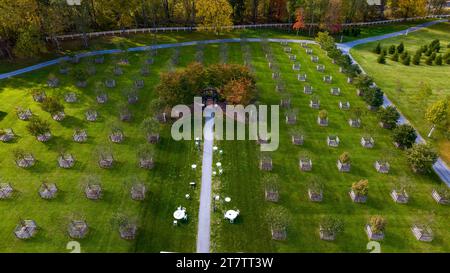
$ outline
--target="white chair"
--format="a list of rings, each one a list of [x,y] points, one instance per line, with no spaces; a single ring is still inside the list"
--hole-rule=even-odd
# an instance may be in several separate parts
[[[176,220],[174,220],[173,223],[174,226],[177,226],[178,225],[178,221]]]

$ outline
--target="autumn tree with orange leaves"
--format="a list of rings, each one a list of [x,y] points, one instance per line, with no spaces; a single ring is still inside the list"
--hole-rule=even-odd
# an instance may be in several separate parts
[[[299,31],[305,28],[304,17],[303,13],[303,9],[299,8],[296,11],[296,20],[293,26],[293,29],[297,31],[297,36]]]
[[[254,97],[256,93],[256,88],[254,84],[250,79],[246,78],[239,79],[234,79],[227,83],[220,92],[227,102],[231,104],[239,104],[248,105]]]

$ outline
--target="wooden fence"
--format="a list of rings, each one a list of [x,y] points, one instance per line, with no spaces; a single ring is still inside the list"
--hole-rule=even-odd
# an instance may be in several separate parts
[[[286,23],[274,23],[270,24],[254,24],[242,25],[224,26],[216,28],[212,27],[201,27],[197,26],[189,27],[166,27],[144,28],[118,30],[84,33],[69,34],[50,37],[46,37],[46,41],[57,40],[67,40],[83,38],[83,37],[92,38],[104,36],[116,36],[133,34],[146,33],[171,32],[192,31],[213,31],[217,30],[219,31],[232,30],[247,29],[270,28],[287,28],[292,26],[292,24]],[[395,19],[391,20],[387,20],[367,22],[351,23],[343,24],[343,27],[368,26],[388,24],[405,21],[405,19]],[[432,15],[434,16],[417,17],[407,18],[406,21],[410,21],[434,18],[450,18],[450,15]],[[306,24],[306,26],[317,26],[317,24]]]

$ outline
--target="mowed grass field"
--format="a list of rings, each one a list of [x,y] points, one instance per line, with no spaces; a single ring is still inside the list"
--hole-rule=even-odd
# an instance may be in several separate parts
[[[280,114],[280,148],[272,153],[273,169],[271,173],[279,178],[280,201],[276,204],[265,201],[262,177],[267,173],[259,169],[260,150],[255,141],[220,141],[215,144],[224,151],[223,156],[213,158],[215,162],[221,162],[224,167],[224,174],[215,178],[213,194],[231,198],[231,203],[217,202],[218,210],[213,214],[212,235],[212,250],[219,252],[365,252],[368,240],[364,227],[371,215],[382,215],[387,221],[385,240],[381,242],[381,252],[446,252],[450,250],[449,207],[436,204],[430,194],[433,187],[442,184],[434,174],[416,175],[411,172],[406,162],[404,152],[394,148],[389,131],[378,127],[376,113],[365,111],[362,117],[362,128],[351,128],[348,123],[349,113],[338,108],[339,101],[349,101],[352,107],[367,109],[361,98],[356,96],[355,88],[346,82],[346,76],[338,72],[338,68],[317,46],[313,46],[314,54],[318,55],[321,63],[326,65],[326,73],[319,73],[303,48],[295,44],[290,44],[308,78],[308,83],[314,87],[314,93],[320,97],[321,107],[329,112],[329,127],[319,127],[316,122],[318,111],[310,108],[309,103],[311,96],[303,93],[304,84],[297,80],[296,73],[291,68],[292,64],[282,46],[274,43],[271,47],[290,95],[292,107],[298,109],[298,125],[285,125],[284,114]],[[267,60],[260,44],[251,43],[252,63],[256,72],[260,104],[278,105],[283,95],[276,91]],[[271,240],[270,225],[266,217],[267,209],[278,206],[283,207],[288,211],[290,222],[287,228],[287,241]],[[336,216],[345,222],[345,231],[333,243],[319,240],[319,220],[325,216]],[[434,220],[433,229],[436,236],[432,243],[417,242],[410,229],[412,223],[428,218],[431,214]],[[410,202],[406,205],[395,204],[390,195],[393,185],[401,179],[410,181],[412,185]],[[369,179],[369,196],[367,204],[354,204],[348,194],[352,183],[361,179]],[[313,176],[324,184],[324,199],[322,203],[312,203],[307,196],[308,182]],[[352,159],[352,169],[350,173],[340,173],[336,166],[337,157],[345,151],[349,152]],[[305,145],[293,146],[289,130],[294,127],[300,128],[305,134]],[[314,163],[310,173],[299,171],[298,162],[300,154],[308,154]],[[388,158],[392,169],[389,174],[378,174],[373,165],[379,158]],[[243,63],[242,51],[238,43],[229,46],[230,60]],[[360,144],[360,137],[369,132],[374,138],[376,143],[374,149],[364,149]],[[240,209],[240,215],[233,225],[222,217],[227,209]],[[338,148],[329,148],[325,142],[328,134],[337,134],[342,141]],[[330,87],[341,87],[341,97],[330,96]],[[323,84],[322,77],[326,74],[333,75],[333,84]]]
[[[147,57],[143,54],[130,54],[130,65],[123,66],[124,74],[120,76],[112,76],[112,69],[115,63],[114,56],[106,56],[104,64],[96,65],[97,74],[88,78],[88,87],[84,89],[74,88],[74,81],[70,75],[59,75],[57,66],[27,74],[17,78],[0,81],[0,110],[7,113],[0,121],[0,128],[12,128],[19,137],[13,143],[0,143],[0,179],[10,183],[16,191],[13,199],[0,201],[0,252],[69,252],[65,246],[71,240],[67,233],[67,225],[71,219],[86,219],[90,229],[86,238],[79,240],[82,252],[157,252],[162,251],[191,252],[195,251],[198,205],[198,191],[190,189],[189,182],[200,180],[200,170],[192,171],[191,164],[200,164],[201,156],[190,141],[174,142],[170,134],[170,124],[163,125],[160,143],[154,145],[156,162],[155,168],[151,170],[140,169],[137,164],[137,154],[138,146],[147,142],[139,125],[149,114],[149,105],[155,97],[155,86],[159,80],[159,73],[166,70],[173,50],[162,50],[156,57],[149,76],[145,77],[140,76],[140,69]],[[38,103],[34,102],[29,89],[41,86],[49,96],[62,96],[67,92],[77,92],[79,102],[70,104],[64,102],[67,118],[61,122],[52,121],[49,113],[44,112]],[[53,139],[47,143],[39,143],[26,130],[27,122],[18,120],[14,111],[17,106],[31,109],[33,113],[50,122]],[[129,106],[133,116],[130,123],[118,122],[119,105],[126,101],[122,92],[132,87],[135,79],[144,79],[145,87],[139,91],[139,102]],[[138,220],[138,237],[132,241],[126,241],[120,238],[117,226],[112,225],[112,219],[119,213]],[[87,175],[99,176],[104,191],[102,199],[97,201],[87,200],[81,181]],[[34,239],[22,241],[15,238],[13,231],[20,219],[34,219],[40,228]],[[95,82],[115,77],[118,86],[108,90],[109,100],[104,106],[96,103]],[[33,153],[38,163],[28,170],[16,167],[12,152],[17,147]],[[117,163],[112,169],[106,170],[98,168],[96,150],[100,146],[111,147]],[[60,191],[56,199],[48,201],[39,198],[38,189],[44,179],[57,184]],[[140,179],[148,188],[146,201],[133,201],[130,196],[130,187],[134,178]],[[59,169],[56,160],[60,146],[68,150],[77,161],[73,169]],[[124,129],[125,141],[120,144],[112,144],[108,138],[112,123],[117,123]],[[189,221],[174,228],[172,213],[179,204],[187,208]],[[87,129],[88,143],[80,144],[73,142],[72,135],[76,128]],[[193,61],[193,48],[186,48],[180,56],[178,66],[182,67]],[[45,87],[49,72],[54,72],[61,81],[60,87],[53,89]],[[85,111],[94,107],[99,113],[99,119],[95,122],[85,121]],[[88,61],[84,59],[81,63],[73,66],[86,66]],[[192,200],[185,200],[185,193],[191,194]]]
[[[309,57],[299,45],[291,45],[308,77],[308,82],[320,97],[321,107],[329,112],[330,127],[321,128],[316,123],[318,111],[308,108],[310,96],[303,93],[303,83],[298,82],[287,56],[280,45],[275,43],[271,45],[292,100],[293,107],[299,109],[297,126],[305,132],[305,146],[292,146],[289,131],[290,126],[284,124],[284,115],[280,115],[280,148],[272,154],[274,166],[273,173],[278,176],[280,184],[280,203],[271,205],[264,200],[264,189],[261,178],[264,173],[259,170],[259,148],[254,141],[221,141],[216,143],[224,152],[223,156],[214,158],[214,163],[221,161],[225,171],[222,176],[215,177],[213,195],[228,196],[233,200],[228,204],[220,204],[217,212],[213,213],[211,250],[215,252],[365,252],[368,239],[363,229],[370,215],[380,214],[387,218],[386,238],[381,244],[383,252],[450,252],[449,207],[437,205],[430,195],[431,189],[441,183],[435,175],[413,175],[407,166],[403,152],[393,148],[389,132],[377,127],[376,114],[367,112],[362,117],[363,129],[351,128],[346,121],[350,113],[339,110],[338,102],[349,100],[352,107],[360,106],[365,109],[362,100],[356,96],[354,87],[346,83],[346,78],[316,46],[314,52],[326,66],[326,74],[333,74],[333,84],[323,84],[322,73],[317,72]],[[68,90],[79,92],[81,99],[77,104],[65,104],[68,118],[60,123],[51,121],[54,139],[47,144],[38,143],[25,130],[26,122],[18,121],[13,110],[17,106],[29,107],[40,116],[50,121],[50,115],[42,111],[27,92],[30,88],[44,84],[49,71],[57,71],[57,67],[39,71],[0,83],[1,111],[9,113],[0,122],[0,128],[13,128],[20,137],[16,143],[7,144],[1,143],[0,177],[10,182],[18,191],[14,199],[0,202],[0,252],[64,252],[69,239],[66,230],[69,217],[75,213],[82,214],[92,228],[90,234],[81,241],[82,252],[156,252],[160,251],[195,252],[199,186],[196,191],[189,190],[188,183],[193,180],[199,181],[200,174],[189,169],[192,163],[200,164],[201,157],[190,142],[176,142],[171,140],[169,127],[165,126],[162,142],[157,145],[156,168],[148,172],[136,168],[136,146],[145,142],[138,125],[147,115],[148,105],[155,96],[154,86],[158,83],[158,73],[168,68],[168,61],[175,49],[160,50],[150,76],[145,79],[145,88],[140,91],[140,102],[132,108],[135,118],[131,124],[123,124],[126,140],[123,144],[111,145],[120,164],[111,170],[102,170],[97,167],[93,151],[99,144],[107,144],[108,124],[117,118],[117,104],[121,99],[121,91],[131,85],[145,59],[143,54],[132,55],[131,64],[118,79],[118,86],[109,92],[111,100],[105,105],[98,107],[101,119],[94,123],[84,122],[84,112],[90,107],[96,107],[93,83],[111,76],[112,56],[107,56],[107,64],[97,66],[99,73],[89,80],[89,88],[76,90],[70,77],[62,76],[61,88],[46,93],[62,93]],[[264,104],[279,104],[281,94],[275,91],[275,85],[260,43],[250,43],[253,67],[255,68],[260,102]],[[281,206],[287,209],[291,218],[286,242],[271,241],[269,226],[264,213],[272,206]],[[109,221],[116,212],[124,212],[139,218],[139,236],[134,242],[123,241]],[[344,220],[346,231],[334,242],[320,241],[318,233],[318,220],[325,215],[335,215]],[[80,185],[81,177],[91,173],[100,175],[105,190],[104,199],[95,202],[86,199]],[[433,213],[435,238],[432,243],[417,242],[409,229],[413,222]],[[35,220],[42,228],[34,239],[27,241],[17,240],[12,232],[20,218]],[[149,198],[143,202],[132,201],[123,181],[136,176],[144,180],[151,192]],[[404,177],[413,184],[408,205],[395,204],[389,195],[394,183]],[[348,194],[351,183],[367,177],[370,186],[368,204],[353,204]],[[29,170],[18,169],[13,162],[12,149],[22,147],[33,152],[38,160],[37,166]],[[56,163],[58,144],[66,145],[79,161],[73,170],[60,170]],[[48,201],[41,200],[36,191],[45,177],[56,182],[62,191],[56,200]],[[325,184],[323,204],[310,203],[307,196],[307,184],[310,177],[316,177]],[[178,204],[187,207],[190,221],[177,227],[172,227],[172,214]],[[213,44],[204,47],[204,63],[223,62],[220,46]],[[352,158],[352,172],[345,174],[339,173],[336,167],[337,156],[347,150]],[[226,61],[230,63],[244,63],[241,44],[228,44]],[[81,125],[86,128],[91,138],[87,144],[74,144],[71,139],[73,130]],[[180,68],[193,61],[198,49],[194,47],[182,47],[180,51]],[[299,153],[308,153],[313,162],[313,170],[309,173],[300,172],[298,166]],[[376,173],[372,163],[387,156],[391,166],[391,173],[386,175]],[[242,212],[234,225],[223,220],[223,211],[236,207]],[[359,143],[361,135],[371,132],[376,142],[373,150],[363,149]],[[327,134],[337,134],[342,141],[338,149],[327,148],[326,141]],[[330,96],[329,89],[333,86],[341,87],[341,97]],[[187,192],[194,196],[190,201],[183,199]]]
[[[377,42],[357,46],[351,50],[351,53],[358,62],[383,90],[399,109],[416,128],[425,139],[434,143],[438,146],[441,157],[448,163],[450,163],[450,140],[442,132],[447,128],[439,128],[442,130],[436,130],[431,139],[426,137],[432,125],[425,121],[424,115],[427,108],[431,103],[450,95],[450,65],[436,66],[437,65],[430,66],[425,64],[425,57],[423,57],[420,65],[412,65],[408,66],[392,61],[388,56],[386,65],[378,64],[376,60],[378,55],[372,52]],[[401,42],[405,43],[405,48],[410,54],[414,55],[417,49],[435,39],[439,39],[441,43],[441,53],[443,54],[450,49],[446,47],[450,42],[450,23],[443,23],[411,33],[406,36],[401,36],[380,41],[383,47],[388,47],[393,44],[397,45]],[[432,95],[425,100],[416,94],[419,92],[421,82],[429,85],[432,89]]]

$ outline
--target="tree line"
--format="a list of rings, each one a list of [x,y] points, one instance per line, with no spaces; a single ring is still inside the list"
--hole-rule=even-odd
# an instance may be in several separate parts
[[[23,57],[38,55],[46,50],[45,38],[68,33],[86,33],[92,31],[149,27],[176,26],[200,26],[217,27],[236,24],[271,23],[275,22],[294,23],[298,18],[299,11],[305,24],[319,24],[320,28],[326,28],[330,31],[339,30],[339,25],[345,23],[376,20],[388,18],[402,18],[441,13],[445,6],[446,0],[381,0],[380,5],[370,5],[374,1],[358,0],[81,0],[81,5],[69,5],[70,0],[2,0],[0,7],[0,57],[6,58]]]

